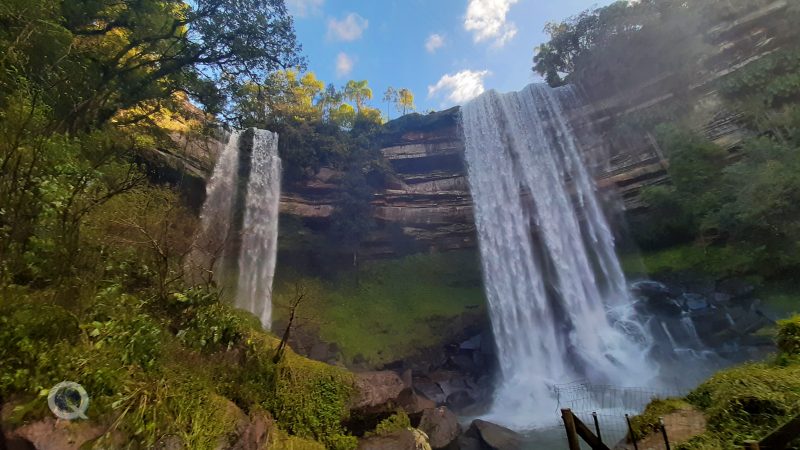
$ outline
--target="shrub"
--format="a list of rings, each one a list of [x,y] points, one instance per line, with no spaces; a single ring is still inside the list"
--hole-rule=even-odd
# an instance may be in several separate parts
[[[367,436],[372,435],[386,435],[391,434],[397,431],[403,430],[411,427],[410,419],[405,411],[399,409],[396,413],[381,421],[376,427],[374,431],[367,433]]]
[[[780,321],[777,336],[777,344],[780,351],[786,355],[796,355],[800,354],[800,316],[794,316],[792,318]]]

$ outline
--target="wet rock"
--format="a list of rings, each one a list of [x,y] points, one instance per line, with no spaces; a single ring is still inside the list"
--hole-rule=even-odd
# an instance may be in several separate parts
[[[358,450],[432,450],[427,437],[424,432],[416,429],[407,429],[384,435],[367,437],[360,440],[358,446]]]
[[[704,310],[710,308],[710,305],[706,298],[702,295],[693,293],[686,293],[681,296],[681,300],[686,309],[693,312],[694,311]]]
[[[414,388],[425,397],[438,404],[443,404],[446,400],[446,396],[440,386],[436,383],[426,378],[424,379],[415,379]]]
[[[459,346],[459,350],[469,350],[471,351],[480,350],[482,345],[482,336],[483,335],[479,334],[469,339],[462,342]]]
[[[667,299],[670,295],[670,290],[665,284],[651,280],[641,280],[631,284],[631,291],[636,295],[651,301],[662,301]]]
[[[461,433],[461,428],[454,413],[445,407],[439,407],[424,410],[423,414],[418,428],[428,435],[430,444],[433,449],[440,449],[445,448],[453,442]]]
[[[521,448],[523,441],[522,436],[511,430],[496,424],[479,419],[475,419],[466,434],[470,438],[477,438],[481,444],[481,449],[496,450],[517,450]]]
[[[462,390],[453,393],[448,396],[446,400],[446,405],[456,410],[462,410],[476,403],[476,398],[468,391]]]

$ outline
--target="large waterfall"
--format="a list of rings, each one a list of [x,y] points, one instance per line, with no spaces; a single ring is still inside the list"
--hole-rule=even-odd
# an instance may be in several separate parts
[[[197,250],[191,258],[201,274],[213,272],[215,281],[224,288],[234,291],[235,305],[256,315],[267,330],[271,327],[271,295],[277,252],[278,217],[281,188],[281,163],[278,153],[278,135],[264,130],[253,129],[243,132],[233,132],[219,156],[206,190],[206,199],[201,214],[201,230],[196,241]]]
[[[614,238],[599,203],[592,178],[582,160],[577,140],[564,113],[564,103],[577,101],[571,88],[552,89],[544,85],[531,85],[519,92],[504,94],[489,91],[462,108],[462,126],[465,139],[469,182],[474,203],[485,283],[502,376],[489,418],[516,429],[525,429],[557,418],[557,402],[550,387],[578,380],[623,386],[641,386],[654,376],[645,356],[649,338],[641,326],[627,318],[630,304],[625,279],[615,253]]]

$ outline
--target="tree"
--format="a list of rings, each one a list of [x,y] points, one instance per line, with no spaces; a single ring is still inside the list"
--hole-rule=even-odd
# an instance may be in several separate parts
[[[67,2],[43,0],[34,2],[5,2],[0,10],[0,47],[6,56],[0,61],[4,90],[25,87],[22,83],[41,89],[36,95],[38,101],[48,105],[57,119],[52,130],[74,132],[99,126],[111,120],[119,111],[139,105],[148,105],[148,110],[157,111],[175,92],[185,92],[215,112],[225,107],[228,94],[245,83],[261,79],[268,73],[280,68],[302,65],[291,19],[282,0],[71,0]]]
[[[364,103],[368,100],[372,99],[373,95],[372,91],[368,86],[368,80],[363,80],[359,81],[351,80],[346,84],[344,91],[345,98],[356,103],[356,109],[359,113],[364,106]]]
[[[389,86],[385,92],[384,91],[383,101],[387,103],[387,119],[389,120],[391,119],[390,114],[390,105],[397,102],[398,97],[398,93],[393,87]]]
[[[414,102],[414,95],[409,89],[403,88],[398,91],[398,95],[397,106],[398,110],[400,110],[404,116],[408,111],[412,111],[416,109]]]

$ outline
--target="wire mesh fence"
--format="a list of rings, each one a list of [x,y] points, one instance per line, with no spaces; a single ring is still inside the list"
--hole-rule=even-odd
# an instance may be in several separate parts
[[[554,386],[554,392],[558,400],[559,408],[568,409],[579,419],[610,448],[625,449],[633,449],[632,443],[628,442],[629,432],[626,415],[634,416],[641,413],[649,402],[657,398],[666,398],[684,395],[687,389],[654,389],[595,384],[583,380]],[[696,416],[687,413],[671,415],[665,419],[665,427],[668,435],[674,435],[678,440],[704,426]],[[655,431],[644,438],[636,437],[640,441],[639,449],[665,449],[666,445],[661,432]],[[562,428],[561,439],[564,443],[559,446],[565,448],[566,436]],[[582,442],[582,448],[589,449],[589,446]]]

